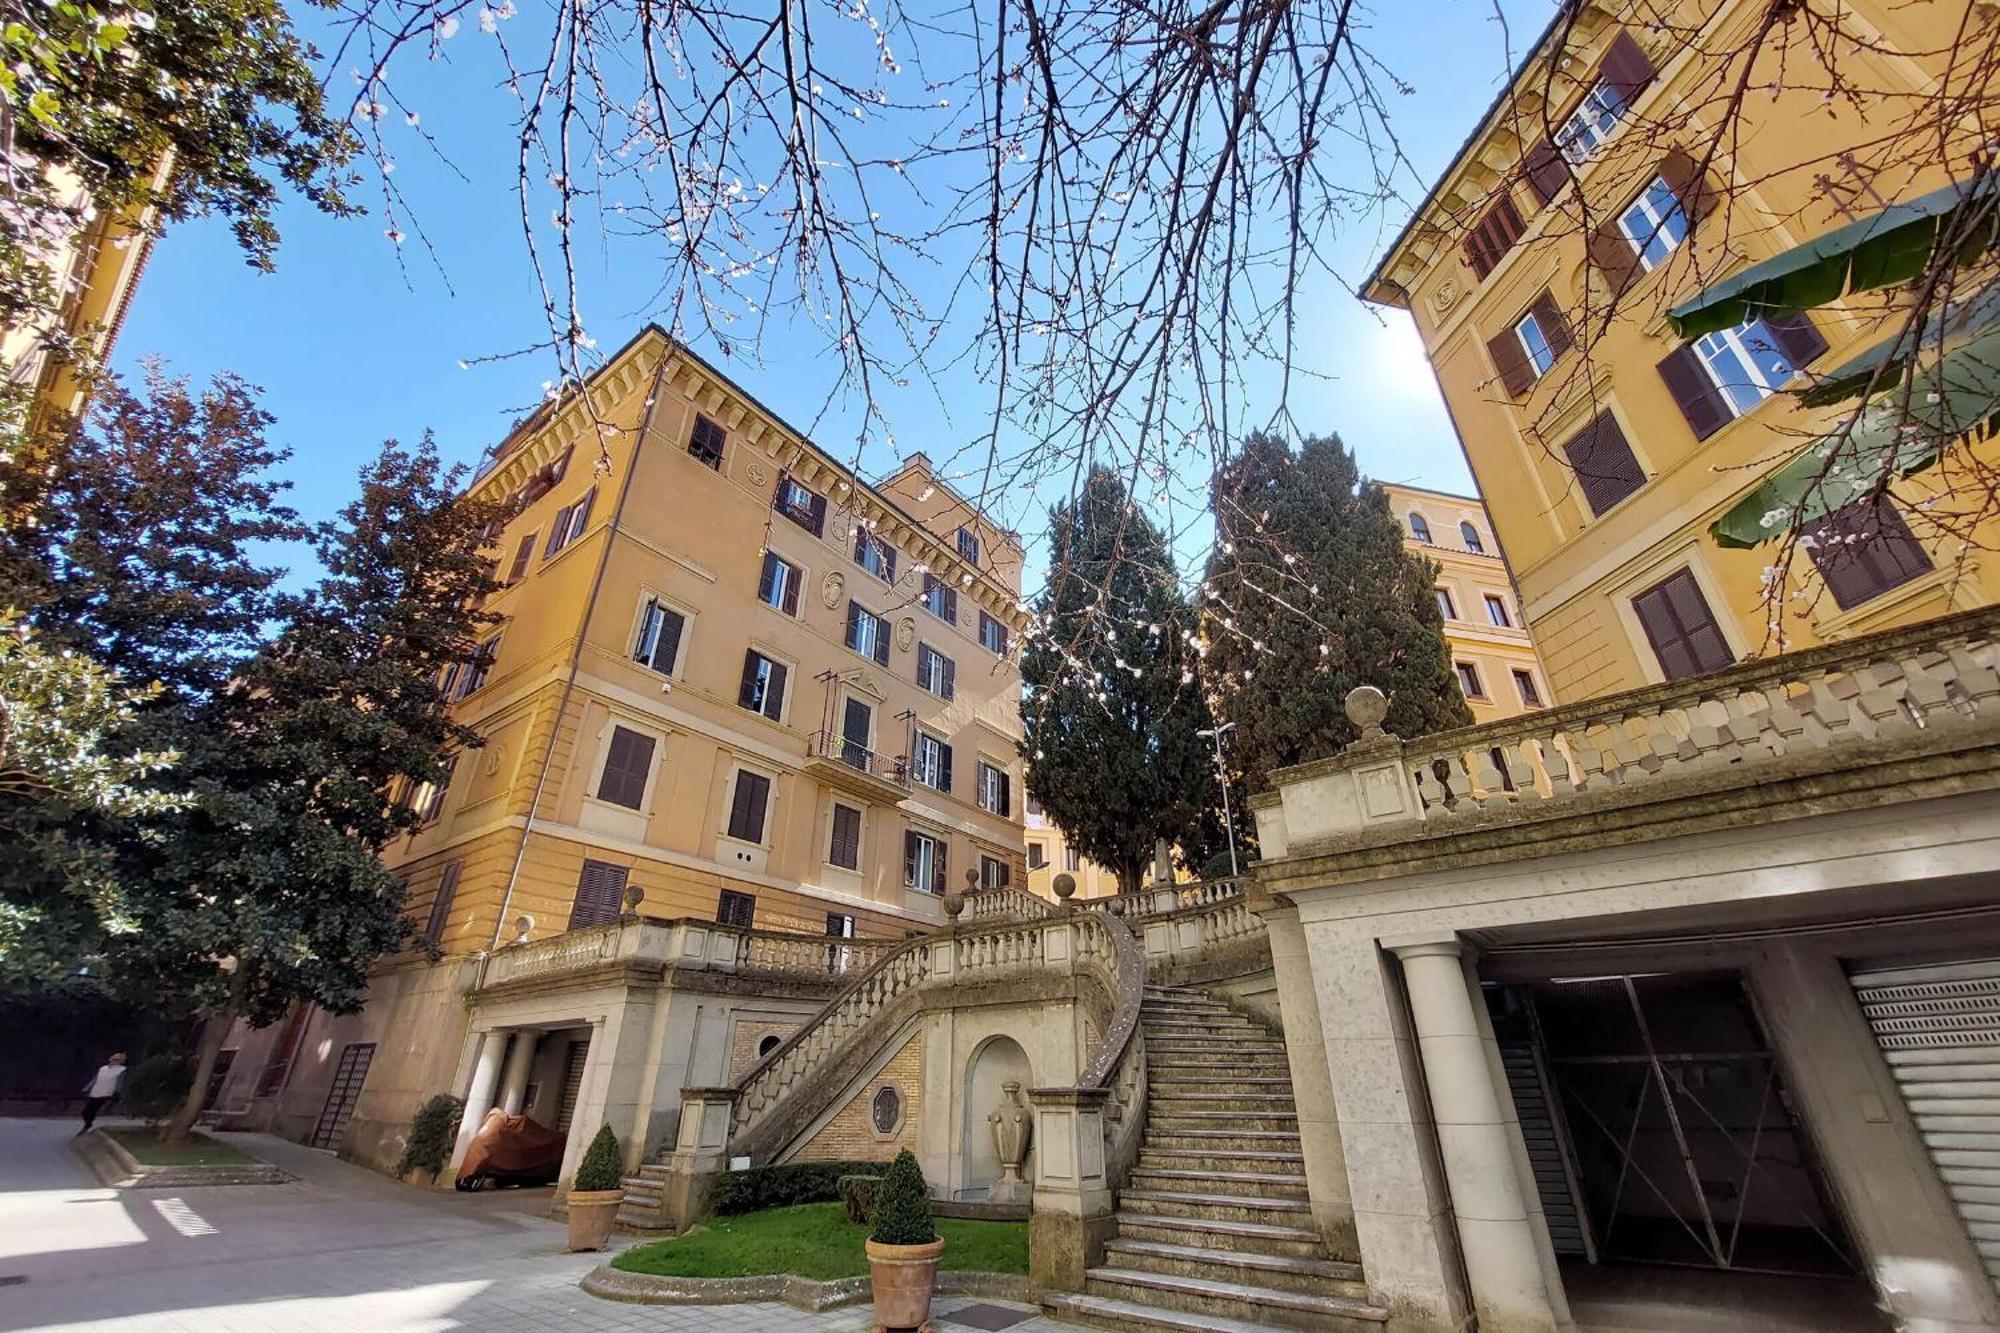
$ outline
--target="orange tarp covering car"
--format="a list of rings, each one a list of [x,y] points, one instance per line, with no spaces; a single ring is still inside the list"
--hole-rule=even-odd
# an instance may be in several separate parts
[[[547,1128],[525,1116],[511,1116],[496,1107],[489,1114],[469,1146],[455,1179],[459,1188],[475,1188],[482,1183],[539,1184],[552,1182],[558,1178],[566,1142],[565,1133]]]

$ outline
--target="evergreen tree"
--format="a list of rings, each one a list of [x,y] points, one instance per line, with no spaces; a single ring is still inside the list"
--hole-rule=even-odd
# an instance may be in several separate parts
[[[1344,713],[1349,690],[1367,683],[1384,691],[1390,702],[1385,728],[1406,739],[1473,721],[1456,681],[1433,591],[1437,567],[1410,552],[1381,490],[1361,477],[1354,457],[1337,436],[1309,436],[1296,451],[1276,435],[1257,433],[1218,471],[1214,485],[1217,537],[1202,594],[1207,676],[1217,714],[1233,723],[1227,757],[1244,790],[1263,790],[1275,769],[1332,754],[1356,738],[1357,730]]]
[[[1081,854],[1115,872],[1122,892],[1141,886],[1158,839],[1179,842],[1199,828],[1202,814],[1217,802],[1209,744],[1195,733],[1210,724],[1188,636],[1190,621],[1167,540],[1132,504],[1123,481],[1107,469],[1093,468],[1078,497],[1051,510],[1051,574],[1035,608],[1034,627],[1022,658],[1024,746],[1028,790]]]

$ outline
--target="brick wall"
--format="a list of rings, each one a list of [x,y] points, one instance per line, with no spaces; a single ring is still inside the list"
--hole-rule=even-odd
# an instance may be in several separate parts
[[[917,1149],[917,1126],[921,1108],[922,1039],[913,1036],[879,1073],[859,1090],[793,1159],[799,1161],[891,1161],[902,1148]],[[894,1135],[886,1139],[876,1134],[871,1119],[871,1105],[878,1090],[885,1084],[894,1086],[904,1099],[902,1121]]]
[[[732,1083],[759,1060],[758,1049],[767,1036],[776,1036],[782,1041],[800,1028],[799,1021],[782,1021],[748,1018],[740,1018],[733,1024],[728,1070],[728,1078]]]

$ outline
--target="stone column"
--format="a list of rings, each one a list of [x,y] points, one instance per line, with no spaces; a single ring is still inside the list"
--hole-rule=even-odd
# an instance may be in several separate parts
[[[1101,1262],[1105,1243],[1115,1231],[1114,1205],[1106,1168],[1104,1145],[1104,1107],[1109,1094],[1107,1089],[1037,1088],[1029,1093],[1034,1109],[1034,1176],[1029,1235],[1031,1279],[1039,1290],[1082,1291],[1087,1269]]]
[[[522,1114],[527,1085],[541,1034],[537,1031],[523,1030],[513,1034],[511,1043],[500,1084],[499,1105],[510,1116]]]
[[[1501,1091],[1495,1084],[1458,941],[1450,940],[1399,946],[1393,950],[1402,961],[1413,1019],[1454,1214],[1466,1276],[1480,1328],[1509,1331],[1553,1330],[1566,1325],[1545,1283],[1542,1250],[1517,1171]]]
[[[1289,1070],[1296,1105],[1307,1184],[1315,1222],[1337,1257],[1350,1261],[1359,1257],[1353,1204],[1328,1065],[1328,1053],[1303,932],[1296,908],[1276,904],[1258,909],[1266,925],[1284,1030]]]
[[[507,1033],[488,1031],[480,1035],[470,1086],[467,1090],[462,1118],[452,1158],[452,1166],[455,1170],[493,1105]]]

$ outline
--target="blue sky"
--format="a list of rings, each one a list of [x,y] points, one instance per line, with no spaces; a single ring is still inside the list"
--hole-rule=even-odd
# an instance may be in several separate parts
[[[369,216],[337,221],[290,202],[278,217],[284,239],[275,275],[245,267],[225,225],[203,220],[173,228],[156,246],[113,359],[125,371],[150,354],[197,378],[230,368],[264,389],[299,508],[317,519],[352,498],[356,468],[382,439],[434,431],[446,458],[471,463],[536,399],[554,367],[545,356],[460,367],[459,363],[530,344],[546,329],[523,242],[514,182],[515,100],[495,87],[496,63],[475,45],[483,35],[468,21],[440,62],[420,62],[395,85],[421,112],[423,129],[451,149],[448,165],[390,115],[396,175],[444,269],[431,265],[408,222],[403,246],[390,242],[378,191],[361,187]],[[1325,376],[1294,387],[1294,413],[1306,429],[1340,432],[1373,476],[1451,490],[1470,490],[1470,481],[1413,328],[1401,312],[1373,310],[1320,273],[1301,296],[1298,360]],[[1341,279],[1356,285],[1495,94],[1507,57],[1490,0],[1385,0],[1371,17],[1370,49],[1412,89],[1391,107],[1392,123],[1415,170],[1396,183],[1404,199],[1349,227],[1334,249]],[[845,456],[856,433],[840,401],[822,418],[830,387],[827,356],[816,332],[769,328],[754,366],[740,356],[721,363],[768,405],[799,426],[821,419],[814,437]],[[613,349],[653,315],[657,281],[640,242],[592,233],[582,247],[593,332]],[[967,370],[940,395],[912,391],[887,401],[897,446],[869,445],[863,468],[885,472],[906,448],[949,458],[973,426],[951,420],[937,401],[978,401],[980,385]],[[1515,49],[1546,22],[1549,0],[1506,0]],[[1022,495],[1002,517],[1033,539],[1046,496]],[[345,103],[353,80],[330,70],[332,95]],[[1178,478],[1191,491],[1204,479]]]

